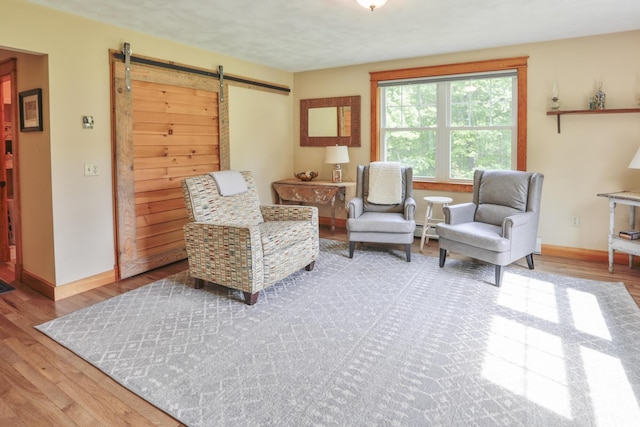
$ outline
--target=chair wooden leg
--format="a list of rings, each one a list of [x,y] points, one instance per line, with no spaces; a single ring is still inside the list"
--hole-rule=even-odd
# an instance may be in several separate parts
[[[406,246],[405,244],[405,250],[407,263],[411,261],[411,244],[407,244]]]
[[[444,267],[447,253],[448,252],[444,249],[440,249],[439,252],[439,267]]]
[[[259,294],[259,292],[256,292],[252,294],[248,292],[243,292],[244,300],[247,305],[253,305],[257,302]]]
[[[501,286],[502,279],[504,270],[502,266],[496,265],[495,268],[495,278],[496,286],[499,287]]]
[[[195,278],[194,281],[194,288],[197,289],[201,289],[204,285],[204,281],[203,279]]]
[[[308,271],[312,271],[314,267],[315,263],[315,260],[313,261],[304,268]]]
[[[355,242],[351,241],[349,243],[349,258],[353,258],[353,256],[355,248]]]
[[[534,265],[533,254],[530,254],[526,256],[526,258],[528,266],[529,269],[532,270],[534,269]]]

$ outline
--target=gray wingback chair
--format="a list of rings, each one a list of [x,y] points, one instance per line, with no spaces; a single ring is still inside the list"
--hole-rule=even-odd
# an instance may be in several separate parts
[[[251,305],[257,302],[259,292],[304,267],[310,272],[319,254],[319,232],[317,207],[305,206],[260,205],[255,183],[251,173],[244,170],[241,174],[246,184],[246,190],[232,195],[223,195],[210,174],[190,177],[182,180],[182,190],[190,221],[184,228],[190,275],[195,278],[195,288],[201,288],[206,281],[244,292],[244,302]]]
[[[381,204],[373,204],[368,201],[369,187],[369,166],[359,165],[357,169],[357,179],[356,196],[348,203],[348,211],[347,228],[349,244],[349,258],[353,257],[356,242],[370,242],[396,244],[405,244],[406,259],[409,263],[411,259],[411,253],[410,249],[414,239],[414,233],[416,225],[414,219],[416,204],[412,196],[412,167],[401,167],[402,183],[402,203],[389,205]]]
[[[473,195],[472,202],[443,207],[445,221],[437,225],[436,230],[439,237],[440,258],[439,265],[443,268],[448,250],[490,263],[495,265],[495,278],[496,286],[502,285],[503,267],[525,256],[529,269],[534,269],[533,254],[535,249],[539,218],[542,188],[544,176],[539,173],[516,171],[476,170],[474,174]]]

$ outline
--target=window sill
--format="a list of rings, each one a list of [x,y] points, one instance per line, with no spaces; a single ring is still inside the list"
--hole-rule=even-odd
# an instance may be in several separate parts
[[[444,191],[450,192],[471,193],[473,190],[473,185],[471,184],[448,183],[444,182],[435,182],[417,181],[413,180],[413,188],[417,190],[421,190]]]

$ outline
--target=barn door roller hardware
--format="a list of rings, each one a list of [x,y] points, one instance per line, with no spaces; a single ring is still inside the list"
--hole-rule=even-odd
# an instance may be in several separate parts
[[[220,101],[224,100],[222,89],[223,84],[245,87],[287,95],[292,91],[288,87],[267,82],[255,80],[233,75],[223,75],[222,65],[218,67],[218,72],[195,68],[171,62],[164,62],[150,58],[132,55],[131,47],[129,43],[124,43],[122,52],[112,51],[112,58],[116,60],[124,61],[126,73],[125,82],[127,90],[131,90],[131,80],[130,78],[131,64],[140,64],[150,66],[215,78],[220,80]]]
[[[127,91],[131,91],[131,79],[130,75],[131,65],[130,63],[132,50],[131,49],[130,44],[125,42],[123,46],[123,52],[125,64],[125,86]]]
[[[219,98],[220,102],[224,102],[224,79],[223,66],[219,64],[218,68],[219,82]]]

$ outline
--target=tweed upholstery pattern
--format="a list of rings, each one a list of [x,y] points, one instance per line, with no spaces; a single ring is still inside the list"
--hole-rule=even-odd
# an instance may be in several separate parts
[[[183,194],[191,222],[185,225],[184,229],[190,276],[195,278],[252,294],[256,293],[315,261],[319,253],[318,214],[317,208],[309,206],[260,205],[254,181],[250,172],[241,172],[247,183],[248,190],[243,193],[223,197],[219,193],[212,177],[208,174],[184,179],[182,183]]]
[[[263,288],[263,281],[264,271],[262,247],[260,243],[260,231],[258,226],[238,227],[199,222],[186,224],[184,228],[188,257],[190,275],[213,283],[251,293],[257,292]]]
[[[264,221],[261,213],[254,180],[250,172],[241,172],[247,183],[248,191],[225,197],[221,197],[214,180],[209,174],[193,177],[183,180],[182,189],[190,220],[194,221],[211,222],[225,224],[235,224],[254,225]]]

